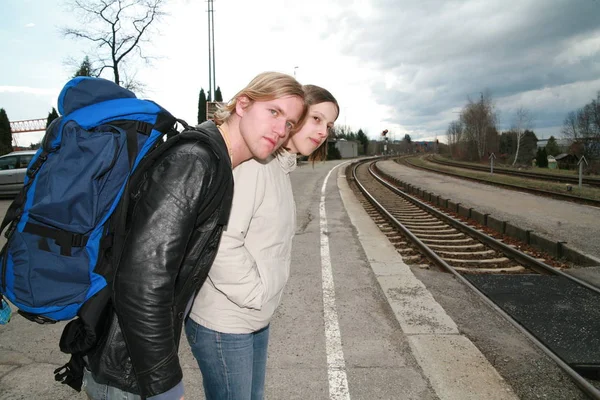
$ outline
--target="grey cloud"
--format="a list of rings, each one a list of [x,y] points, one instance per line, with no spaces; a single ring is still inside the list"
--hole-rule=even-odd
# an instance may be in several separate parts
[[[411,130],[426,128],[445,130],[449,120],[434,122],[452,108],[463,107],[468,96],[476,99],[481,91],[489,89],[496,100],[534,90],[549,88],[597,79],[600,72],[600,53],[596,51],[582,56],[569,63],[557,57],[562,54],[568,54],[573,43],[600,36],[597,18],[600,13],[600,2],[592,0],[550,1],[541,0],[515,1],[449,1],[437,0],[421,1],[375,0],[370,3],[375,11],[370,18],[347,11],[340,20],[331,21],[328,33],[332,35],[342,32],[345,38],[342,50],[345,54],[357,57],[380,71],[400,78],[403,86],[386,89],[383,76],[371,85],[377,103],[393,107],[395,112],[391,120]],[[537,113],[538,127],[560,126],[567,111],[562,103]]]

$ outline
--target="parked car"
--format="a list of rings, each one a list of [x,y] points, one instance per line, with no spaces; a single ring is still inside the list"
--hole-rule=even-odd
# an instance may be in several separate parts
[[[0,196],[17,195],[23,186],[27,168],[29,164],[36,152],[36,150],[26,150],[13,152],[0,157]]]

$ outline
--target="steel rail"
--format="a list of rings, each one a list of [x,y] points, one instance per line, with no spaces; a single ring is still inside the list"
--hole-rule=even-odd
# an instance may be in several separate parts
[[[369,161],[361,161],[356,163],[352,170],[352,177],[356,184],[368,201],[382,213],[418,247],[423,250],[426,256],[431,258],[435,265],[452,274],[460,281],[478,295],[482,301],[508,321],[514,327],[525,336],[557,364],[582,390],[589,397],[594,400],[600,400],[600,391],[574,370],[528,331],[503,310],[499,307],[475,286],[437,255],[430,248],[414,235],[376,200],[359,181],[357,177],[356,171],[359,166]],[[401,192],[403,197],[408,195],[405,193]],[[387,183],[387,187],[392,186]]]
[[[473,237],[498,251],[506,254],[528,267],[539,273],[559,275],[591,290],[600,295],[600,288],[599,288],[566,273],[540,261],[486,234],[481,232],[446,214],[432,207],[392,185],[385,181],[380,175],[384,175],[389,178],[392,178],[375,167],[377,173],[373,172],[373,164],[368,168],[374,178],[396,194],[408,200],[413,204],[447,223],[453,227],[469,236]]]
[[[557,199],[570,201],[593,206],[600,207],[600,200],[593,199],[571,195],[526,187],[495,182],[474,178],[451,172],[438,170],[437,169],[424,166],[420,166],[412,164],[405,157],[401,160],[411,167],[428,171],[439,174],[451,176],[466,180],[472,181],[477,183],[484,184],[506,188],[512,190],[516,190],[533,194]]]
[[[494,167],[494,172],[501,174],[522,177],[539,180],[578,184],[579,180],[578,176],[561,175],[519,171],[498,167]],[[428,157],[428,161],[437,164],[452,167],[476,171],[481,171],[485,172],[490,170],[490,167],[481,165],[469,165],[460,163],[456,163],[448,160],[441,160],[434,157]],[[600,186],[600,178],[594,178],[587,176],[589,177],[582,177],[582,183],[592,186]]]

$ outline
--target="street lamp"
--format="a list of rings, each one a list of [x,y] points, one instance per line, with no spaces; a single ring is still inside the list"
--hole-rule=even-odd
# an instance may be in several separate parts
[[[294,73],[293,71],[294,77],[295,79],[296,77],[296,70],[300,67],[296,66],[294,68]]]

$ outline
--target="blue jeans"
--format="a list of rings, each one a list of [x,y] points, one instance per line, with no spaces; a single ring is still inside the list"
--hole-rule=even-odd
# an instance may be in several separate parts
[[[269,326],[249,334],[229,334],[217,332],[200,325],[188,318],[185,324],[185,332],[193,354],[197,361],[202,374],[205,396],[207,400],[262,400],[264,396]]]
[[[141,400],[140,396],[135,394],[129,393],[115,387],[97,383],[93,378],[91,372],[85,368],[84,371],[82,389],[87,395],[89,399],[94,400]]]

